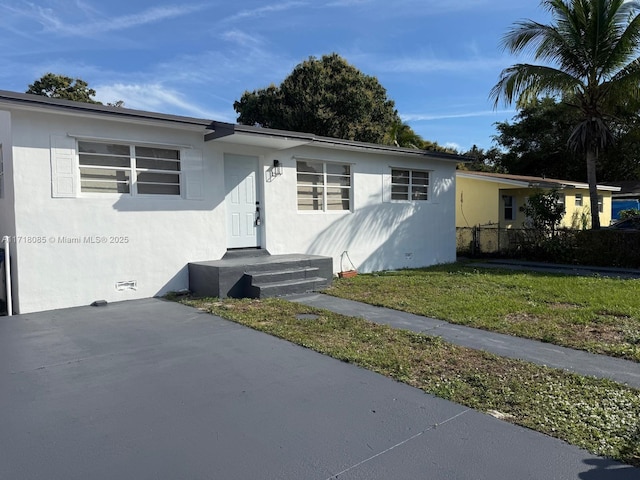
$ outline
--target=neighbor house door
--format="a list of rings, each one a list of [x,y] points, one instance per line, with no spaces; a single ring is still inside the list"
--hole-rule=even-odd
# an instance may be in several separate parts
[[[225,154],[224,161],[227,219],[227,248],[242,248],[259,247],[259,221],[260,210],[257,179],[258,157]]]

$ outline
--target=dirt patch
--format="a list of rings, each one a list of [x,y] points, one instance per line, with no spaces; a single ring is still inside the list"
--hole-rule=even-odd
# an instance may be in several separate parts
[[[609,325],[589,325],[582,328],[576,328],[576,336],[585,340],[594,341],[612,344],[624,343],[625,339],[625,334],[620,328]]]

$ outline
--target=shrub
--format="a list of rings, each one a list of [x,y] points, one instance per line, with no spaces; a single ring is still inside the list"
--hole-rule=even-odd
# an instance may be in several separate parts
[[[575,254],[577,263],[588,265],[621,267],[634,268],[640,268],[640,232],[636,231],[628,231],[604,229],[602,230],[588,230],[577,232],[575,239]]]

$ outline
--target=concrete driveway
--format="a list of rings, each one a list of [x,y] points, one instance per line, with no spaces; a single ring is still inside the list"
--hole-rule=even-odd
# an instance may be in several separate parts
[[[0,318],[0,480],[147,479],[410,479],[638,479],[638,470],[593,456],[564,443],[437,398],[384,377],[195,310],[158,299],[145,300]]]

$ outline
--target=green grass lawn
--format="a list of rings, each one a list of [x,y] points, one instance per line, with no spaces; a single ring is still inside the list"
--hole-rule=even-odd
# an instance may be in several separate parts
[[[454,323],[528,338],[640,362],[640,280],[627,280],[598,277],[583,277],[474,268],[473,264],[458,263],[422,269],[363,275],[348,279],[338,279],[325,293],[336,296],[444,320]]]
[[[278,299],[248,300],[187,299],[180,300],[187,304],[339,359],[372,370],[430,393],[561,439],[597,454],[610,457],[640,467],[640,390],[626,387],[611,381],[586,377],[453,345],[438,338],[397,329]],[[300,319],[299,314],[316,314],[316,319]],[[362,276],[356,282],[366,281],[368,277]],[[345,288],[341,281],[338,288]]]

